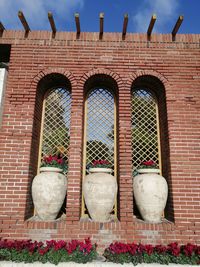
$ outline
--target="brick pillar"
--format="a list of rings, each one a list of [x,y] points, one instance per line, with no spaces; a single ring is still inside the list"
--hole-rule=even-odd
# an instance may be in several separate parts
[[[130,89],[127,85],[126,87],[121,85],[119,89],[119,107],[118,111],[119,125],[118,124],[119,130],[118,140],[119,162],[119,200],[120,218],[119,218],[121,222],[129,222],[133,220],[133,195],[132,170],[132,160],[131,137],[131,96]]]
[[[83,89],[81,86],[80,88],[76,87],[76,88],[72,86],[72,95],[71,118],[70,137],[69,166],[68,183],[67,198],[67,202],[66,217],[67,221],[77,221],[80,219],[81,199],[81,192],[82,170],[82,143],[83,121],[83,103],[84,105],[83,96]]]

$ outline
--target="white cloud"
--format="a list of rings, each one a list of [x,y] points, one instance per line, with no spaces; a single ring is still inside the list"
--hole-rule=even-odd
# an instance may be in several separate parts
[[[160,32],[164,31],[166,24],[173,18],[177,17],[177,10],[179,6],[179,0],[145,0],[141,6],[140,7],[137,14],[133,16],[133,21],[135,28],[137,32],[146,32],[151,18],[152,14],[156,14],[157,16],[157,20],[154,28],[154,32]]]
[[[21,28],[19,20],[17,16],[17,11],[22,10],[29,24],[31,29],[41,29],[39,30],[49,29],[49,24],[47,16],[47,12],[50,11],[53,13],[54,17],[57,27],[63,27],[63,30],[67,26],[67,22],[73,17],[73,12],[81,9],[84,5],[84,0],[0,0],[0,19],[5,26],[9,29],[17,29]]]

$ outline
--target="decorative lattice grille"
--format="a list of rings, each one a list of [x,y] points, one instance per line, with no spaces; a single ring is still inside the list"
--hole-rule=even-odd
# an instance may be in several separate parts
[[[114,98],[111,92],[106,89],[100,88],[96,88],[90,92],[87,101],[87,117],[86,122],[87,120],[86,129],[86,166],[92,162],[93,160],[97,160],[101,159],[108,160],[114,166]]]
[[[132,152],[133,176],[135,170],[139,167],[142,161],[151,160],[155,161],[159,166],[159,158],[158,135],[158,129],[157,125],[158,121],[157,116],[157,105],[156,100],[152,93],[146,90],[142,89],[137,89],[132,91],[132,121],[131,119],[132,125]]]
[[[48,155],[58,155],[66,161],[67,164],[68,160],[68,153],[70,137],[70,116],[71,98],[70,93],[67,89],[63,88],[58,88],[51,91],[47,96],[45,100],[45,105],[44,118],[43,129],[42,144],[41,151],[42,157]]]

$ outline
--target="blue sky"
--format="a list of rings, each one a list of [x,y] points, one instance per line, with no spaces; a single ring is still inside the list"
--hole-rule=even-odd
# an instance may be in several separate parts
[[[184,15],[184,21],[180,29],[179,33],[200,33],[200,20],[199,16],[200,4],[200,0],[0,0],[0,20],[7,29],[22,29],[22,27],[17,16],[18,10],[22,10],[32,30],[49,30],[50,28],[47,16],[47,12],[50,11],[53,13],[56,25],[58,31],[75,31],[74,13],[76,12],[80,13],[81,31],[99,31],[99,13],[104,11],[104,32],[122,32],[123,17],[126,12],[129,16],[128,32],[146,32],[151,16],[155,12],[157,16],[157,20],[155,25],[154,32],[163,33],[170,33],[179,15]]]

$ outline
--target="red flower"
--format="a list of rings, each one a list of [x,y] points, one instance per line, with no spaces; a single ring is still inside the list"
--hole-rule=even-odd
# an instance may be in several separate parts
[[[150,161],[145,161],[141,162],[140,168],[157,168],[157,166],[156,162],[152,161],[154,160],[148,160]]]
[[[189,256],[193,256],[191,255],[196,252],[197,248],[197,246],[190,243],[186,244],[188,245],[183,246],[183,251],[185,255],[191,257]]]
[[[90,241],[89,242],[85,240],[87,242],[83,243],[85,242],[81,242],[79,246],[80,246],[80,251],[84,253],[85,254],[89,254],[90,253],[92,249],[92,245]]]
[[[42,255],[46,254],[49,250],[49,248],[47,247],[43,248],[38,249],[38,253],[41,255]]]
[[[138,246],[138,253],[141,254],[146,251],[145,246],[146,245],[140,244]]]
[[[116,243],[112,243],[109,247],[110,252],[113,254],[118,254],[125,253],[129,252],[130,248],[130,245],[129,244],[125,244],[120,242],[114,242]]]
[[[168,246],[168,250],[171,254],[175,256],[179,256],[180,252],[180,248],[177,243],[178,242],[173,242],[175,243],[170,243]]]
[[[75,240],[73,240],[67,244],[66,243],[66,247],[65,247],[68,253],[70,254],[74,251],[76,250],[79,245],[79,241]]]
[[[41,163],[41,167],[54,167],[58,168],[63,169],[64,172],[66,169],[66,162],[61,158],[55,155],[55,156],[50,155],[48,156],[44,156],[42,161]]]
[[[199,245],[196,249],[196,254],[200,256],[200,247]]]
[[[57,163],[59,164],[63,164],[63,159],[57,159]]]
[[[153,246],[149,244],[150,245],[145,245],[145,250],[148,255],[151,255],[153,253],[154,247]]]
[[[107,168],[111,168],[112,166],[112,165],[109,161],[105,160],[94,160],[91,165],[91,167],[97,167],[102,168],[100,167],[104,168],[103,167]]]
[[[56,241],[54,240],[48,240],[47,239],[46,244],[49,249],[51,248],[55,248],[54,247],[56,243]]]
[[[167,251],[167,247],[162,245],[156,245],[155,247],[155,251],[160,254],[165,253]]]
[[[132,255],[136,255],[138,249],[138,245],[137,245],[133,243],[129,245],[128,248],[130,254]]]
[[[149,166],[154,166],[157,164],[152,160],[148,160],[150,161],[145,161],[141,163],[142,165]]]

